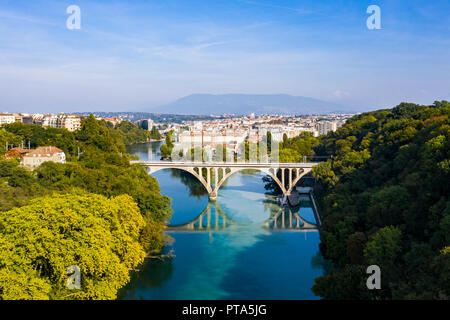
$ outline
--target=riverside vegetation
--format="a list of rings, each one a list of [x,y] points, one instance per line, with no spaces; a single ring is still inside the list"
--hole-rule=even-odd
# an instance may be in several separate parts
[[[321,251],[331,264],[327,274],[316,279],[312,289],[315,294],[327,299],[450,299],[450,201],[449,197],[450,179],[450,102],[442,101],[429,106],[403,103],[392,109],[369,112],[352,117],[342,128],[325,136],[315,138],[307,134],[291,139],[285,139],[280,145],[280,157],[283,161],[292,162],[301,161],[303,156],[333,156],[333,158],[313,168],[313,174],[319,182],[315,194],[323,224],[321,230]],[[378,265],[381,269],[381,290],[368,290],[366,284],[368,276],[366,270],[369,265]],[[266,189],[273,190],[277,188],[276,184],[266,178]]]
[[[327,275],[317,278],[312,289],[314,293],[328,299],[450,299],[450,201],[449,197],[450,165],[450,103],[442,101],[429,106],[403,103],[392,109],[366,113],[353,117],[339,130],[321,138],[314,150],[317,155],[335,155],[334,161],[323,162],[312,171],[321,184],[316,193],[323,224],[321,231],[321,251],[331,263],[331,269]],[[381,290],[368,290],[366,286],[366,270],[369,265],[378,265],[381,269]]]
[[[97,121],[92,115],[83,121],[81,129],[75,132],[59,129],[14,123],[0,127],[0,147],[5,148],[6,143],[17,145],[30,141],[31,147],[53,145],[63,150],[67,156],[67,164],[47,162],[31,172],[19,166],[19,161],[0,158],[0,299],[115,299],[118,290],[128,282],[130,271],[136,269],[146,256],[158,254],[167,239],[164,233],[165,225],[172,212],[169,198],[161,195],[158,183],[142,167],[128,164],[132,157],[125,152],[125,143],[148,141],[149,132],[140,129],[128,122],[114,127],[103,121]],[[67,290],[66,285],[67,276],[66,268],[76,264],[82,271],[82,290]]]

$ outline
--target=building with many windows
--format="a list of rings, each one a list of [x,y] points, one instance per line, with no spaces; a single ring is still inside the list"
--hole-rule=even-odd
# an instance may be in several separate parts
[[[66,163],[66,156],[64,152],[60,149],[52,146],[46,146],[42,147],[39,147],[33,150],[28,150],[30,151],[23,156],[20,165],[24,167],[29,169],[33,169],[45,162],[50,161],[58,163]]]
[[[78,115],[70,114],[64,114],[63,116],[62,114],[58,120],[58,127],[67,129],[69,131],[75,131],[81,128],[81,119]]]
[[[1,113],[3,114],[0,114],[0,125],[14,123],[16,120],[16,118],[14,114],[5,113]]]
[[[317,121],[316,128],[317,130],[319,135],[325,135],[332,131],[333,132],[335,132],[337,129],[337,123],[334,121],[319,121],[318,123]]]

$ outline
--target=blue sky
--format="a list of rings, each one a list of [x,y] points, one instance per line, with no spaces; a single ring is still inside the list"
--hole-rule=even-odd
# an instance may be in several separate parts
[[[312,97],[368,109],[394,106],[403,100],[427,104],[439,99],[450,98],[450,0],[424,1],[411,0],[371,1],[314,0],[306,1],[235,0],[167,1],[82,1],[0,0],[0,111],[54,112],[147,110],[192,93],[282,93]],[[371,3],[380,6],[382,30],[368,30],[366,9]],[[73,3],[81,8],[81,30],[68,30],[66,8]]]

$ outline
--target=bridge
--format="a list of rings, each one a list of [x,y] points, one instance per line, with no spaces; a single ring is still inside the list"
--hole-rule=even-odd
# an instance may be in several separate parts
[[[312,168],[319,163],[314,162],[294,163],[270,163],[228,162],[195,162],[149,161],[131,161],[130,164],[138,164],[147,168],[150,175],[158,171],[165,169],[176,169],[183,170],[191,174],[200,181],[207,191],[211,200],[217,199],[219,189],[228,178],[235,173],[244,170],[257,170],[271,177],[277,183],[284,195],[290,195],[297,183],[302,177],[311,172]],[[281,178],[277,177],[280,173]]]

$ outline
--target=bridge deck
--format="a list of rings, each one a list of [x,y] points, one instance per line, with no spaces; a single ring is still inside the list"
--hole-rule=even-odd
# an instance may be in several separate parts
[[[212,167],[210,168],[218,167],[222,167],[251,168],[303,168],[311,168],[318,164],[318,162],[287,163],[265,163],[237,162],[183,162],[161,161],[130,161],[131,164],[139,164],[144,166],[155,167],[168,167],[166,168],[174,167],[172,168],[181,167]]]

